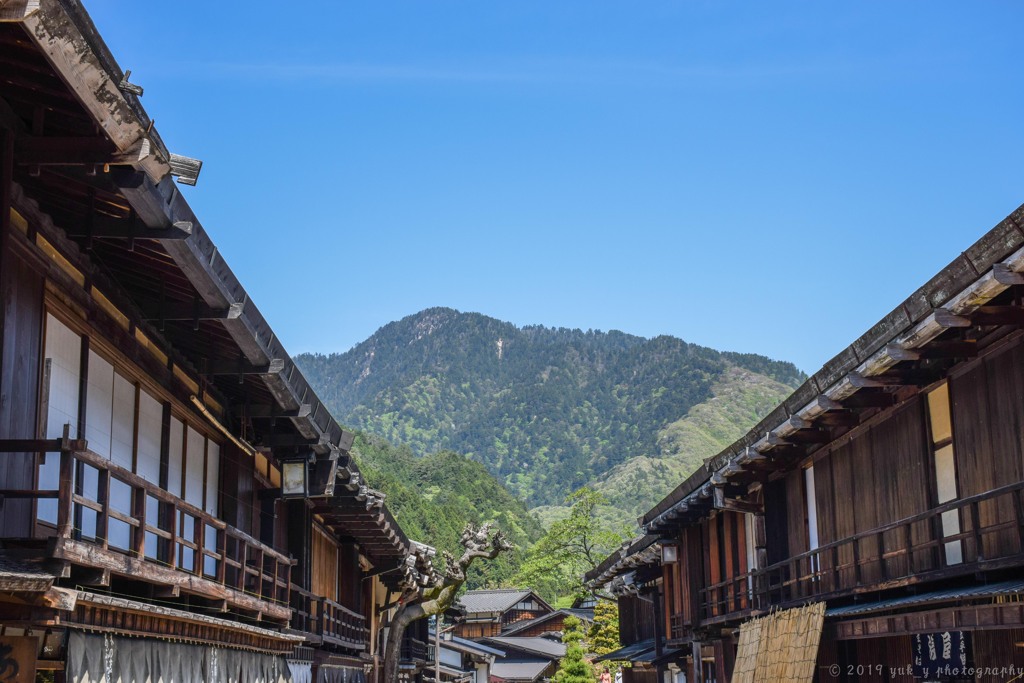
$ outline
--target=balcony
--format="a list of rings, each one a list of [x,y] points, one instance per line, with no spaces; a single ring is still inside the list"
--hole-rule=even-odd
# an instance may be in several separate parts
[[[402,665],[413,666],[422,665],[427,662],[427,652],[428,650],[426,642],[407,636],[403,638],[400,655],[400,662]]]
[[[105,458],[87,450],[85,441],[65,438],[47,441],[0,441],[0,452],[39,452],[59,454],[59,487],[55,490],[0,491],[0,497],[35,499],[39,505],[56,505],[56,525],[38,523],[35,537],[49,540],[49,556],[73,564],[158,585],[168,598],[184,592],[273,620],[288,621],[291,558]]]
[[[291,588],[291,605],[292,611],[291,630],[306,637],[309,642],[327,644],[352,650],[362,651],[367,649],[369,634],[365,617],[333,601],[314,594],[293,584]]]
[[[811,600],[825,600],[1009,568],[1024,564],[1024,481],[973,496],[952,501],[920,514],[833,542],[767,567],[712,585],[701,591],[704,624],[740,618],[751,611],[760,612],[770,608],[795,606]],[[956,533],[948,533],[950,522],[955,520]]]

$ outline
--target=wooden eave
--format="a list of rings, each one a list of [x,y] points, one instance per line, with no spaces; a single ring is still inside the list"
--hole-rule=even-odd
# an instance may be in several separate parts
[[[715,497],[707,495],[713,488],[731,485],[747,472],[753,481],[762,481],[772,472],[792,468],[811,453],[852,429],[862,420],[915,394],[920,388],[944,378],[957,363],[975,356],[1001,325],[1019,327],[1024,321],[1024,308],[1015,288],[1024,282],[1024,205],[1008,216],[863,335],[824,366],[743,437],[713,457],[637,521],[649,532],[660,533],[691,523],[715,509]]]
[[[15,133],[15,205],[30,224],[30,239],[37,230],[87,277],[87,288],[95,286],[138,328],[197,383],[200,397],[210,395],[224,410],[216,416],[236,434],[257,446],[264,446],[277,458],[307,452],[345,462],[337,468],[339,488],[361,480],[357,466],[346,455],[354,436],[341,428],[311,387],[225,260],[173,181],[172,158],[136,94],[124,86],[124,75],[78,0],[12,0],[0,6],[0,125]],[[414,548],[382,504],[389,528],[398,530],[402,560],[415,556]],[[367,531],[367,542],[393,543],[389,534]],[[358,499],[362,492],[357,485],[351,497]]]

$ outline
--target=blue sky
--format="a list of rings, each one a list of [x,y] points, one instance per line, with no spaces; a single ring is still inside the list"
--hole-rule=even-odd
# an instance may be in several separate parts
[[[289,351],[343,352],[388,322],[431,306],[449,306],[523,324],[621,330],[645,336],[669,334],[714,348],[763,353],[814,372],[1024,200],[1024,63],[1018,51],[1024,4],[1011,2],[785,3],[544,1],[490,2],[136,2],[84,0],[119,63],[146,89],[143,101],[170,149],[205,161],[198,187],[184,190],[206,227]]]

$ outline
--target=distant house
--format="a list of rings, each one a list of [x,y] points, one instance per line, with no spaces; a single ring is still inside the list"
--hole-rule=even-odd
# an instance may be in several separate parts
[[[588,629],[594,620],[594,609],[559,609],[532,619],[515,622],[500,632],[502,636],[518,636],[523,637],[561,634],[564,629],[564,619],[569,616],[574,616],[582,622],[584,629]]]
[[[438,671],[440,680],[455,683],[486,683],[490,680],[492,668],[496,660],[505,656],[505,652],[490,646],[447,634],[442,634],[440,661]],[[432,627],[429,632],[431,645],[429,661],[425,669],[425,678],[433,679],[433,668],[436,664],[434,660],[434,631]]]
[[[499,635],[519,622],[528,621],[555,612],[554,608],[530,589],[492,589],[469,591],[461,598],[460,603],[465,613],[465,619],[457,628],[455,634],[460,637],[474,639]]]
[[[515,637],[497,636],[482,639],[484,643],[504,651],[505,656],[495,662],[491,669],[491,681],[498,683],[504,682],[529,683],[551,677],[557,669],[560,660],[565,654],[566,649],[565,645],[554,639],[542,637]]]

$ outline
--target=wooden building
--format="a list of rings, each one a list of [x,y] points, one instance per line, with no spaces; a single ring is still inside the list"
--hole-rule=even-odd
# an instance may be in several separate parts
[[[1024,334],[1024,206],[1010,215],[809,379],[738,442],[710,460],[641,519],[644,530],[661,542],[663,621],[668,648],[678,654],[668,668],[687,681],[753,680],[752,671],[778,665],[781,651],[801,673],[792,679],[910,681],[929,675],[931,680],[1009,680],[1024,670]],[[607,566],[589,577],[597,585],[629,578],[630,569]],[[784,626],[796,629],[772,643],[763,635]]]
[[[672,660],[674,655],[666,649],[665,631],[662,627],[663,611],[661,600],[662,589],[661,548],[656,535],[640,536],[624,544],[617,553],[612,554],[586,576],[587,581],[595,587],[601,587],[616,597],[619,611],[619,637],[622,648],[594,659],[595,663],[608,662],[628,662],[629,666],[622,669],[622,683],[658,683],[658,662]]]
[[[459,599],[464,616],[457,626],[455,633],[459,637],[473,639],[500,635],[522,622],[532,621],[555,611],[551,606],[531,589],[485,589],[468,591]]]
[[[378,494],[367,486],[349,455],[352,439],[329,415],[225,261],[174,182],[195,184],[201,163],[170,153],[140,102],[142,89],[128,81],[77,0],[0,2],[0,391],[0,646],[18,662],[17,681],[32,681],[35,670],[53,672],[54,680],[187,680],[360,682],[373,674],[388,604],[405,587],[430,575],[429,550],[405,538]]]

